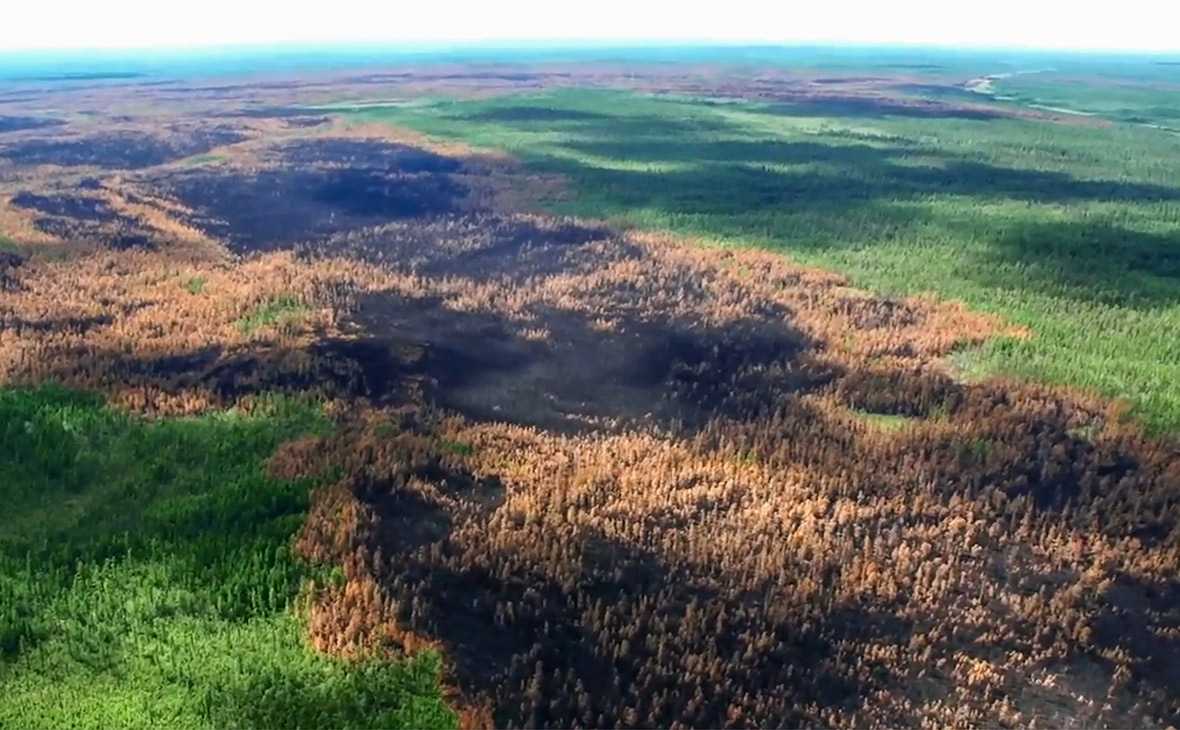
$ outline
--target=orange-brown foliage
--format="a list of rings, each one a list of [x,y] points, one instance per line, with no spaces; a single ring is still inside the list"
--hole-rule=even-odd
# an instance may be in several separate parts
[[[310,633],[317,648],[341,654],[442,649],[450,679],[470,702],[465,723],[538,726],[921,726],[1147,724],[1177,718],[1180,453],[1174,441],[1148,439],[1096,398],[1018,382],[958,383],[943,359],[955,346],[1005,331],[1003,323],[945,301],[872,297],[837,277],[763,253],[702,248],[671,239],[519,214],[472,212],[353,231],[300,251],[233,260],[214,244],[173,225],[164,204],[153,229],[182,242],[152,251],[90,251],[60,261],[38,256],[5,270],[0,300],[0,379],[9,384],[54,379],[106,391],[124,406],[155,413],[185,413],[229,405],[264,389],[319,389],[334,398],[339,428],[333,437],[287,445],[271,461],[277,475],[343,473],[320,491],[296,547],[309,561],[341,567],[343,581],[311,588]],[[574,345],[588,373],[610,352],[654,346],[656,368],[636,382],[608,368],[593,382],[611,401],[534,392],[555,382],[512,373],[478,381],[519,422],[431,406],[447,368],[437,351],[460,359],[505,340],[539,361]],[[412,329],[410,315],[496,324],[484,341],[436,343],[443,334]],[[301,317],[254,330],[240,324],[260,307],[283,297],[302,303]],[[379,349],[383,391],[354,387],[375,380],[347,343]],[[534,397],[566,420],[553,429],[512,405]],[[865,413],[899,416],[896,429],[883,427]]]

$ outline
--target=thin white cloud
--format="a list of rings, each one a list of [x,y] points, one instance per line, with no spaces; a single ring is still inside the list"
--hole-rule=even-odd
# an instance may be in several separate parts
[[[1180,3],[1175,0],[845,0],[576,0],[205,0],[201,2],[158,0],[11,0],[0,18],[0,49],[166,47],[230,44],[551,40],[655,40],[894,43],[1055,48],[1180,50]]]

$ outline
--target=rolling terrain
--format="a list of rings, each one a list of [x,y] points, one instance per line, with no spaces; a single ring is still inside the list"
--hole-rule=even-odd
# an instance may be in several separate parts
[[[786,66],[753,54],[739,63],[706,58],[453,64],[161,82],[139,77],[23,81],[0,92],[0,488],[9,509],[0,538],[0,726],[263,727],[1168,726],[1180,722],[1180,340],[1178,137],[1130,119],[1063,112],[1064,104],[997,97],[1026,76],[996,77],[992,98],[970,84],[997,72],[975,60]]]

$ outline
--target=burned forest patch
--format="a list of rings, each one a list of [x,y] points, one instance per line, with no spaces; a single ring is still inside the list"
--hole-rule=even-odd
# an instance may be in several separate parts
[[[226,241],[231,250],[241,253],[289,249],[300,243],[319,240],[343,231],[379,224],[391,219],[408,218],[453,211],[466,190],[449,179],[431,176],[388,176],[374,171],[343,169],[320,171],[263,171],[251,174],[190,172],[171,176],[159,186],[159,190],[199,212],[190,222]]]
[[[131,170],[156,166],[196,154],[204,153],[216,147],[242,141],[246,138],[238,132],[228,129],[206,129],[186,132],[175,132],[163,135],[134,132],[115,132],[68,138],[35,138],[0,146],[0,156],[20,165],[52,165],[66,167],[90,167]]]
[[[323,165],[385,171],[389,173],[452,173],[460,171],[462,164],[460,160],[408,145],[373,140],[329,137],[294,141],[281,146],[276,153],[286,165]]]
[[[459,169],[459,162],[414,148],[346,140],[293,143],[277,153],[280,165],[254,172],[192,170],[170,174],[150,181],[152,187],[196,212],[190,223],[224,240],[237,253],[288,249],[344,232],[397,220],[428,218],[458,211],[469,190],[448,173]]]
[[[411,299],[391,294],[371,294],[359,302],[355,321],[367,332],[392,332],[423,349],[419,366],[432,401],[477,421],[515,423],[563,432],[622,427],[696,428],[722,413],[747,418],[771,401],[768,392],[814,388],[830,377],[821,369],[810,372],[795,359],[806,346],[802,336],[788,326],[700,328],[669,321],[644,322],[637,319],[618,322],[610,330],[597,327],[586,315],[541,308],[536,311],[537,325],[545,329],[542,337],[493,313],[456,312],[436,298]]]
[[[490,212],[477,212],[391,222],[374,228],[340,234],[315,246],[300,249],[310,255],[321,254],[342,255],[430,277],[460,276],[473,281],[486,282],[503,279],[522,284],[526,279],[563,274],[624,259],[638,259],[642,254],[638,247],[616,240],[607,248],[597,247],[598,257],[591,261],[578,249],[617,238],[614,233],[604,226],[568,220],[507,215]]]
[[[64,121],[58,119],[37,117],[11,116],[6,116],[0,115],[0,134],[4,133],[20,131],[40,129],[64,125]]]
[[[46,195],[24,192],[13,197],[11,202],[18,207],[36,211],[54,217],[68,218],[87,223],[103,223],[115,221],[119,216],[105,200],[72,195]]]
[[[234,402],[244,397],[278,391],[315,393],[327,398],[366,399],[374,403],[399,403],[408,400],[408,391],[414,388],[419,351],[411,345],[386,340],[331,338],[302,347],[264,345],[230,350],[214,347],[183,354],[143,359],[111,355],[110,367],[134,378],[147,379],[174,393],[195,389],[209,391],[225,402]]]
[[[48,378],[112,391],[133,408],[162,412],[245,402],[274,390],[327,398],[342,424],[338,433],[276,455],[294,473],[340,475],[318,495],[298,546],[308,558],[342,565],[346,584],[314,593],[310,625],[316,647],[360,654],[370,644],[442,649],[451,682],[502,726],[663,726],[912,724],[1048,717],[1038,701],[1081,721],[1175,715],[1168,684],[1176,646],[1160,640],[1178,621],[1166,604],[1176,543],[1177,452],[1120,425],[1100,403],[1033,386],[1008,383],[963,384],[944,373],[941,357],[1002,327],[996,320],[929,299],[884,300],[856,292],[839,276],[791,265],[773,254],[707,249],[577,221],[508,214],[449,214],[346,231],[295,252],[264,254],[202,270],[199,286],[166,252],[110,252],[53,269],[39,262],[13,271],[29,292],[0,299],[7,310],[0,352],[7,379]],[[1110,711],[1090,706],[1063,688],[1083,665],[1115,687]],[[906,415],[906,427],[891,433],[864,427],[858,411]],[[272,316],[280,303],[298,317]]]
[[[139,221],[116,210],[106,198],[68,193],[42,194],[23,192],[12,197],[11,202],[14,206],[39,213],[33,224],[38,231],[67,242],[78,240],[96,241],[115,249],[148,248],[154,246],[153,239]],[[78,189],[90,191],[97,189],[80,184]]]
[[[90,171],[17,188],[11,203],[58,237],[141,235],[143,226],[176,223],[177,243],[144,250],[90,249],[61,258],[0,254],[0,378],[14,386],[50,381],[103,391],[118,407],[160,416],[267,407],[274,392],[318,402],[336,427],[284,445],[269,464],[289,477],[324,478],[297,546],[306,559],[333,567],[330,585],[306,585],[311,639],[316,648],[361,657],[440,650],[450,684],[500,726],[947,726],[1055,724],[1148,726],[1180,716],[1175,692],[1180,451],[1174,442],[1148,438],[1097,397],[1003,379],[966,383],[954,376],[946,357],[996,334],[1026,336],[994,317],[933,297],[887,298],[854,289],[843,276],[792,264],[778,254],[715,247],[590,221],[513,213],[489,203],[481,160],[362,138],[307,137],[279,122],[258,121],[250,134],[280,130],[278,138],[229,150],[215,167],[176,166],[96,179]],[[590,124],[598,113],[529,109],[501,114],[503,122]],[[962,116],[963,108],[895,109],[873,100],[842,109],[845,115]],[[200,235],[186,247],[184,223],[214,234],[238,257]],[[776,113],[815,113],[801,101],[774,107]],[[819,147],[801,145],[797,157],[810,161]],[[821,107],[844,89],[817,95]]]
[[[669,439],[641,431],[565,433],[455,417],[435,425],[400,423],[401,437],[379,437],[383,427],[328,442],[329,463],[356,464],[363,477],[347,481],[364,519],[343,534],[363,543],[346,558],[351,581],[370,582],[400,634],[439,641],[466,696],[490,703],[496,726],[768,726],[782,721],[855,728],[870,718],[894,726],[967,716],[972,726],[996,715],[1076,721],[1175,715],[1166,689],[1175,676],[1177,610],[1166,601],[1177,589],[1167,563],[1177,526],[1173,514],[1136,558],[1118,551],[1125,540],[1142,540],[1138,522],[1157,513],[1176,488],[1165,471],[1176,454],[1115,436],[1096,447],[1097,459],[1056,451],[1078,419],[1094,417],[1043,392],[1023,393],[1019,400],[1002,387],[946,386],[957,390],[956,426],[931,425],[888,437],[853,428],[832,402],[778,393],[768,414],[735,420],[720,417],[687,439]],[[1108,491],[1087,487],[1063,501],[1045,501],[1019,488],[1030,483],[1029,469],[1057,472],[1074,460],[1073,483],[1124,485]],[[454,473],[497,479],[505,494],[491,504],[447,497]],[[361,606],[337,606],[316,625],[317,640],[332,644],[365,619]],[[1080,672],[1096,672],[1110,706],[1092,708],[1073,684]],[[310,520],[301,546],[312,554],[332,523],[321,518]],[[1117,453],[1128,463],[1118,474],[1104,464]]]

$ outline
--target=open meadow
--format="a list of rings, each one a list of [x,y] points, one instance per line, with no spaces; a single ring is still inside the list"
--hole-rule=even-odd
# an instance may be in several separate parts
[[[1123,727],[1166,728],[1180,722],[1180,137],[1168,129],[1175,67],[994,58],[984,56],[697,50],[590,58],[571,53],[283,73],[172,78],[116,72],[0,80],[0,499],[0,727],[146,727]]]

